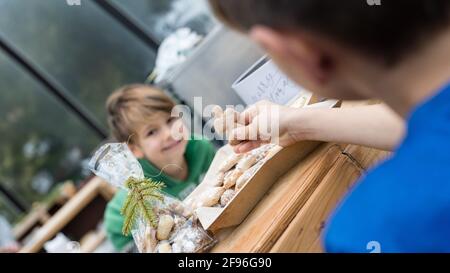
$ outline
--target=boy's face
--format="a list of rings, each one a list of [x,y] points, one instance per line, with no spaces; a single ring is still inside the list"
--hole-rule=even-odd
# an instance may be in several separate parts
[[[138,158],[145,158],[161,169],[168,164],[175,164],[180,162],[183,160],[188,138],[188,131],[181,119],[172,117],[167,113],[161,113],[153,119],[151,123],[141,126],[137,131],[137,142],[130,147],[134,154]]]
[[[358,62],[359,68],[355,69],[355,59],[360,59],[354,52],[311,33],[281,32],[264,27],[256,27],[250,32],[251,37],[265,49],[279,67],[288,76],[297,83],[305,88],[310,90],[323,97],[350,100],[357,100],[370,98],[372,94],[361,88],[359,82],[360,70],[366,70],[367,66],[366,62]]]

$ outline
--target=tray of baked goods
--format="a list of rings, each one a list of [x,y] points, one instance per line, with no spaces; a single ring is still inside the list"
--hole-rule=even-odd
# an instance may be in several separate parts
[[[247,153],[241,154],[234,153],[232,146],[226,145],[218,150],[211,166],[201,184],[184,200],[185,204],[193,208],[204,229],[214,233],[221,229],[238,225],[240,224],[270,188],[279,178],[315,149],[321,143],[313,141],[303,141],[285,148],[274,144],[267,144]],[[335,100],[319,100],[312,96],[303,95],[290,102],[289,107],[331,108],[337,107],[339,102]]]

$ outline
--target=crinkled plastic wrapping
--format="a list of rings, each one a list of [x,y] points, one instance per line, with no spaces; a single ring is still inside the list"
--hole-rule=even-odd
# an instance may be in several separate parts
[[[192,215],[191,210],[186,207],[179,200],[163,194],[164,200],[151,202],[154,211],[158,218],[158,224],[156,228],[145,222],[142,217],[138,217],[131,232],[138,249],[142,253],[192,253],[205,252],[216,243],[215,239],[203,229],[196,219]],[[112,143],[103,145],[94,155],[90,161],[89,166],[94,173],[116,187],[126,189],[125,182],[131,177],[139,179],[144,178],[143,171],[139,163],[133,155],[125,143]]]
[[[126,181],[130,176],[138,179],[144,178],[144,173],[139,163],[134,156],[125,143],[109,143],[111,144],[106,144],[99,148],[89,162],[89,168],[98,176],[104,179],[115,187],[126,189],[125,184]]]

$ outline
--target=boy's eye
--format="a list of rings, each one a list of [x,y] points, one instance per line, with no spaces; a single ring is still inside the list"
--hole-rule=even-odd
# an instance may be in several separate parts
[[[151,136],[157,133],[157,130],[155,129],[150,130],[148,131],[147,136]]]

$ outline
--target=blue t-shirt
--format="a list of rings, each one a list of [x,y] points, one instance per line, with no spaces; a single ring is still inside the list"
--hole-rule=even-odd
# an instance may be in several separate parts
[[[326,251],[331,252],[368,252],[374,246],[383,252],[450,252],[450,83],[428,101],[417,107],[408,120],[408,132],[403,142],[397,149],[392,157],[367,174],[355,187],[340,205],[330,220],[325,232],[324,240]]]

